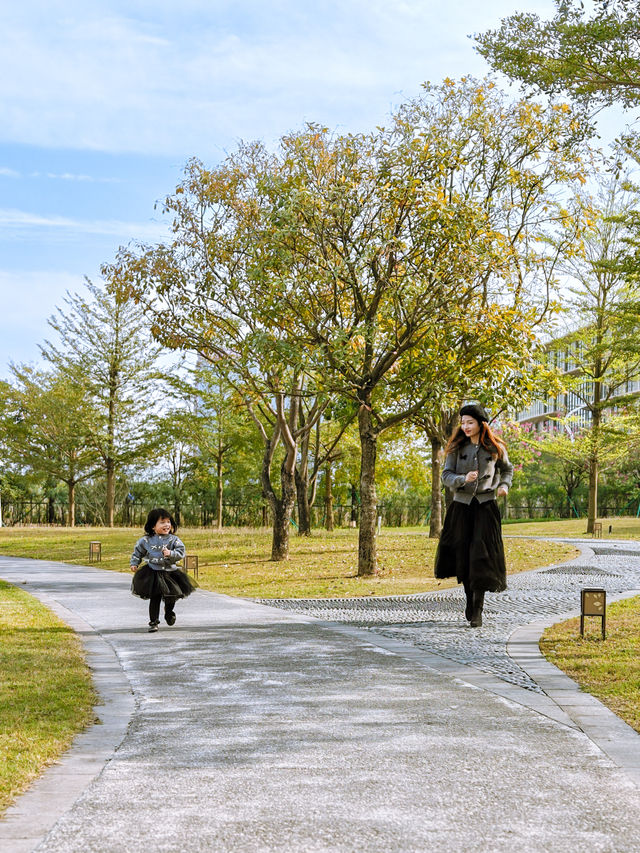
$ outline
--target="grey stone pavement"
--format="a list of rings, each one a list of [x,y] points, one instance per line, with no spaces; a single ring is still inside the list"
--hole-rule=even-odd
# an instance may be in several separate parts
[[[536,643],[543,626],[577,611],[581,586],[605,587],[610,599],[640,591],[640,543],[601,541],[586,549],[576,562],[512,577],[508,592],[488,597],[484,628],[465,628],[460,590],[417,596],[343,602],[253,602],[200,591],[177,605],[177,625],[146,633],[146,604],[129,594],[130,575],[50,562],[0,557],[0,576],[36,595],[71,625],[83,639],[102,703],[95,708],[100,721],[78,737],[70,751],[21,797],[0,822],[1,853],[72,851],[111,853],[146,851],[339,851],[589,851],[640,851],[640,737],[539,655]]]

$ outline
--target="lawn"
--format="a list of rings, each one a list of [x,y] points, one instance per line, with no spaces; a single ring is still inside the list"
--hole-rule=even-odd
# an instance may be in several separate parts
[[[587,541],[592,539],[592,534],[586,534],[587,521],[584,517],[579,519],[519,521],[503,523],[503,534],[508,535],[541,536],[554,536],[582,538]],[[630,516],[624,517],[602,518],[598,519],[602,524],[602,539],[640,539],[640,518]]]
[[[65,625],[44,606],[22,590],[0,581],[0,745],[0,815],[4,812],[11,801],[51,762],[69,747],[75,735],[91,721],[95,697],[80,641],[71,628]]]
[[[577,682],[583,690],[595,696],[633,728],[640,733],[640,598],[634,598],[612,603],[607,608],[606,641],[601,640],[601,620],[585,618],[585,637],[580,638],[580,617],[557,624],[546,630],[540,642],[540,647],[545,657]]]
[[[269,561],[271,535],[267,530],[228,529],[220,533],[210,529],[187,529],[180,531],[188,552],[199,556],[199,583],[203,588],[235,596],[263,598],[360,596],[365,595],[400,595],[446,588],[455,585],[455,580],[435,581],[432,569],[437,541],[428,538],[424,529],[383,529],[378,539],[380,572],[373,578],[357,578],[357,530],[343,529],[330,533],[315,530],[309,538],[292,535],[290,559],[281,563]],[[58,561],[81,565],[88,564],[89,542],[94,539],[102,543],[102,568],[128,572],[130,554],[140,531],[124,528],[77,528],[73,530],[41,527],[0,529],[0,554]],[[570,545],[534,540],[508,539],[504,542],[510,574],[572,558],[578,552]]]

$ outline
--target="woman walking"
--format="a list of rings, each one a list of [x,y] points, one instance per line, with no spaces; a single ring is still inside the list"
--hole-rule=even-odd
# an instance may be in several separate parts
[[[446,448],[446,459],[442,474],[443,484],[453,492],[453,500],[446,513],[435,562],[435,578],[455,577],[464,587],[466,598],[465,617],[472,627],[481,627],[485,592],[499,592],[506,589],[506,570],[500,518],[496,497],[506,495],[512,480],[513,466],[509,461],[504,442],[490,430],[487,413],[479,403],[464,404],[460,410],[461,422],[451,437]]]

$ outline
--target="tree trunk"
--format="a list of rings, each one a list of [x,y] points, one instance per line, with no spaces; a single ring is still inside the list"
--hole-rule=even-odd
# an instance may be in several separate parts
[[[357,490],[355,485],[352,483],[350,484],[351,498],[350,519],[350,523],[353,527],[357,526],[358,520],[358,511]]]
[[[327,460],[325,472],[325,527],[327,531],[333,531],[334,529],[333,507],[332,478],[332,465],[330,461]]]
[[[288,456],[284,459],[281,468],[281,499],[277,496],[271,483],[270,474],[274,448],[278,441],[277,434],[270,439],[266,440],[264,449],[261,473],[261,480],[263,497],[268,500],[271,507],[273,516],[271,561],[281,561],[287,559],[289,552],[289,536],[291,520],[296,498],[295,465],[287,464]]]
[[[358,417],[361,449],[360,488],[360,517],[358,563],[358,576],[369,576],[377,573],[377,549],[376,534],[377,498],[375,480],[377,441],[377,436],[374,429],[371,410],[364,402],[360,409]]]
[[[68,483],[68,527],[75,527],[75,489],[76,485],[73,481]]]
[[[106,496],[107,504],[107,526],[114,527],[115,499],[115,469],[116,465],[114,457],[115,442],[116,408],[118,389],[118,365],[112,362],[109,373],[109,394],[107,430],[106,477],[107,492]],[[118,328],[116,331],[116,337],[115,344],[116,354],[119,355],[120,349]]]
[[[587,533],[593,533],[594,528],[594,524],[598,516],[598,481],[599,469],[597,456],[594,452],[589,459],[589,485],[588,502],[587,525]]]
[[[216,498],[216,526],[218,531],[221,531],[223,527],[223,488],[222,465],[222,456],[218,455],[216,462],[216,473],[217,477]]]
[[[107,520],[107,527],[114,527],[115,497],[115,466],[112,458],[107,458],[106,467],[106,498]]]
[[[286,458],[281,467],[281,486],[282,496],[279,500],[273,492],[272,506],[274,513],[274,517],[271,560],[280,561],[287,559],[289,554],[289,536],[293,509],[295,505],[296,495],[295,470],[287,471]]]
[[[311,533],[311,521],[309,501],[309,495],[308,472],[303,476],[296,466],[295,475],[295,480],[297,496],[298,516],[298,535],[303,536],[309,536]]]
[[[442,527],[442,488],[441,479],[442,457],[442,446],[439,438],[431,437],[432,456],[431,463],[431,514],[430,521],[429,538],[439,538]]]

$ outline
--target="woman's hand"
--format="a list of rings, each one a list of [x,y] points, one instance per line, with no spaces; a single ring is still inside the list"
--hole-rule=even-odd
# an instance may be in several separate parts
[[[474,482],[477,480],[478,476],[478,470],[473,470],[475,471],[471,471],[466,474],[465,482]]]
[[[497,490],[497,496],[499,497],[503,497],[507,495],[508,493],[508,488],[504,485],[500,485]]]
[[[132,564],[130,565],[130,569],[133,573],[134,572],[137,570],[138,566]]]

